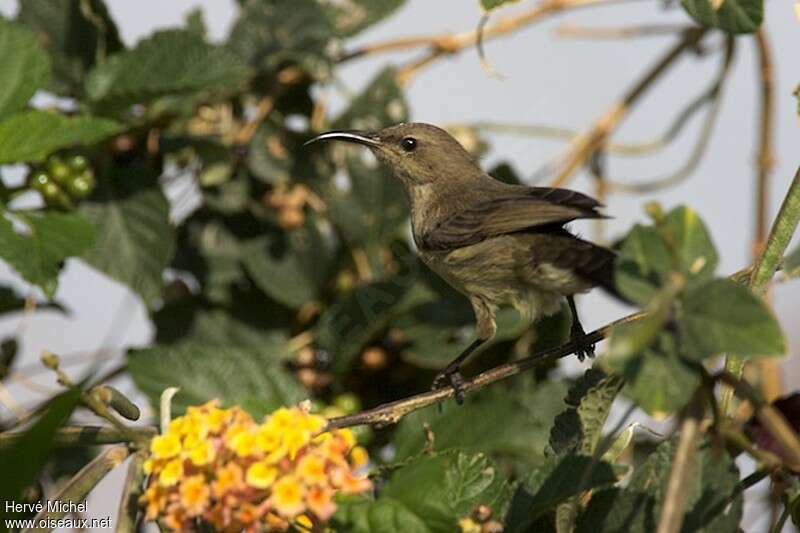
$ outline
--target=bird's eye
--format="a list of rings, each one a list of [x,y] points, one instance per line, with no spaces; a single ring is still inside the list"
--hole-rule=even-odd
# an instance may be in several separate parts
[[[406,137],[402,139],[401,144],[402,149],[407,152],[411,152],[415,150],[417,146],[417,142],[415,138],[411,137]]]

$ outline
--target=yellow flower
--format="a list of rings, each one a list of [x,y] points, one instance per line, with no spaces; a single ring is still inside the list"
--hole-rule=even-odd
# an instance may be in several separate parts
[[[290,429],[294,425],[295,413],[291,410],[287,408],[280,408],[275,411],[268,417],[267,424],[268,425],[276,430],[283,431]]]
[[[248,469],[246,475],[246,481],[248,485],[261,489],[267,489],[275,480],[279,473],[277,468],[263,461],[253,463]]]
[[[319,431],[324,428],[327,423],[325,418],[321,416],[315,415],[308,413],[303,413],[300,418],[298,424],[301,428],[306,429],[314,433]]]
[[[150,458],[147,458],[143,463],[142,467],[145,474],[148,475],[152,473],[154,468],[155,463],[154,459]]]
[[[181,449],[180,439],[176,435],[168,432],[167,434],[154,437],[151,442],[150,448],[152,456],[157,459],[168,459],[180,453]]]
[[[307,531],[311,531],[313,527],[313,523],[311,519],[307,515],[303,514],[303,515],[298,516],[295,520],[296,525],[303,529]]]
[[[146,515],[149,520],[155,519],[166,504],[166,494],[160,486],[156,485],[150,485],[145,491],[142,499],[146,506]]]
[[[297,474],[305,483],[322,485],[327,482],[326,469],[325,461],[321,457],[311,454],[306,454],[299,462],[297,468]]]
[[[224,410],[214,407],[209,410],[206,420],[209,428],[213,432],[219,432],[226,421],[228,417],[228,413]]]
[[[234,436],[231,440],[229,446],[239,457],[245,457],[251,455],[255,452],[255,435],[249,431],[242,431]]]
[[[290,518],[302,512],[305,507],[304,503],[305,489],[296,477],[291,475],[287,475],[275,482],[272,488],[271,502],[275,510],[281,515],[285,517]]]
[[[202,475],[195,475],[186,479],[181,483],[180,490],[180,501],[188,516],[196,516],[201,514],[205,511],[210,499],[210,490],[205,481]]]
[[[298,451],[309,443],[311,439],[311,432],[307,430],[293,429],[287,431],[283,438],[283,441],[285,445],[290,459],[293,461]]]
[[[482,530],[481,525],[476,522],[470,517],[467,517],[459,519],[458,523],[461,533],[480,533]]]
[[[183,462],[179,459],[173,459],[164,466],[159,475],[159,484],[166,487],[176,484],[183,474]]]
[[[213,461],[216,454],[216,452],[210,441],[206,440],[205,441],[201,441],[195,446],[188,451],[188,457],[193,464],[199,466],[203,466],[208,464]]]
[[[261,452],[268,453],[272,452],[280,447],[281,443],[281,433],[267,425],[260,425],[256,433],[256,446]]]
[[[362,468],[368,464],[369,460],[368,454],[365,448],[357,446],[352,449],[351,454],[350,453],[353,466],[356,469]]]

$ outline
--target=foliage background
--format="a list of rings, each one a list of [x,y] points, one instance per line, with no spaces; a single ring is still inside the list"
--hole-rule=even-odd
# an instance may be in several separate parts
[[[507,78],[503,81],[489,78],[480,67],[472,49],[423,71],[406,91],[413,119],[439,123],[485,120],[556,124],[581,129],[602,111],[670,41],[657,37],[626,43],[556,39],[553,34],[557,19],[486,45],[493,66]],[[721,253],[721,272],[731,272],[749,263],[752,216],[753,170],[756,108],[753,49],[740,45],[732,78],[725,93],[722,113],[708,153],[693,178],[677,188],[647,198],[657,198],[668,206],[687,201],[701,213]],[[99,348],[119,348],[148,342],[152,333],[139,303],[129,292],[71,260],[61,279],[58,299],[73,311],[69,317],[49,313],[28,320],[22,333],[24,359],[33,363],[43,347],[65,354],[87,353]],[[800,45],[800,32],[790,4],[768,4],[766,24],[774,44],[777,75],[776,152],[779,156],[773,175],[773,207],[782,198],[797,162],[792,157],[800,140],[791,92],[798,81],[791,51]],[[181,24],[183,13],[195,5],[204,5],[212,37],[223,37],[235,14],[234,1],[174,2],[110,0],[109,7],[121,25],[122,39],[130,45],[154,28]],[[480,13],[474,2],[430,2],[412,0],[393,17],[358,36],[350,45],[380,41],[386,38],[473,28]],[[666,110],[696,93],[698,79],[710,71],[709,65],[685,60],[624,124],[618,139],[651,138],[672,117]],[[488,168],[505,159],[529,173],[561,150],[561,143],[510,137],[497,137],[484,163]],[[592,24],[622,25],[649,19],[687,21],[680,8],[656,15],[651,2],[640,2],[570,15],[570,21]],[[689,133],[659,159],[613,161],[614,173],[626,176],[649,176],[680,164],[699,124],[696,119]],[[339,71],[346,85],[356,93],[380,70],[387,60],[409,59],[409,54],[393,54],[354,62]],[[642,218],[640,197],[613,195],[607,210],[616,217],[607,227],[608,235],[618,235]],[[587,329],[606,323],[623,311],[600,295],[591,295],[581,301]],[[779,318],[798,316],[800,293],[796,284],[780,285],[774,297]],[[800,385],[798,367],[788,358],[784,364],[787,391]],[[800,342],[800,332],[786,320],[784,326],[795,353]],[[16,332],[19,320],[0,318],[0,332]],[[329,113],[335,115],[347,105],[343,98],[334,98]],[[562,363],[565,372],[576,372],[579,366],[572,358]],[[0,6],[6,14],[14,12],[14,2],[2,1]],[[571,186],[589,191],[588,181],[582,178]],[[52,384],[50,375],[36,376],[37,383]],[[14,387],[14,394],[31,394],[27,389]],[[96,515],[104,502],[92,500]],[[0,272],[5,281],[13,278],[6,269]]]

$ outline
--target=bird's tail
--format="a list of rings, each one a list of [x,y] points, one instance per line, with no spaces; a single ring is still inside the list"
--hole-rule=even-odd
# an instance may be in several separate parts
[[[615,266],[617,257],[617,253],[612,250],[581,239],[577,237],[572,237],[580,242],[580,247],[582,251],[582,260],[575,263],[575,270],[578,275],[598,286],[617,299],[625,303],[631,304],[630,300],[621,294],[617,286],[615,276]]]

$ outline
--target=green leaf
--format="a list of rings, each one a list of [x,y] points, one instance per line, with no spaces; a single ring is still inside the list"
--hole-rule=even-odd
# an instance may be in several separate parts
[[[682,0],[682,5],[689,15],[702,25],[721,29],[731,34],[754,33],[761,25],[764,13],[763,0],[723,0],[716,10],[711,0]]]
[[[330,75],[332,65],[328,52],[334,33],[334,29],[324,7],[316,0],[296,0],[292,2],[249,0],[243,4],[239,18],[233,26],[228,43],[229,48],[248,64],[263,72],[270,73],[287,63],[298,65],[309,73],[314,79],[324,79]]]
[[[68,117],[60,113],[35,110],[30,110],[16,114],[0,122],[0,164],[40,161],[53,152],[65,148],[78,145],[91,145],[122,131],[124,126],[110,120],[88,116],[78,116]]]
[[[555,418],[550,435],[549,450],[553,455],[561,455],[567,453],[578,453],[589,456],[593,454],[602,434],[602,430],[613,402],[623,385],[623,380],[617,376],[609,376],[599,369],[591,368],[580,378],[570,390],[565,400],[568,408]]]
[[[408,116],[408,107],[396,77],[397,73],[394,68],[386,68],[379,73],[356,98],[352,100],[349,107],[332,124],[332,129],[355,129],[369,131],[374,131],[406,120]]]
[[[349,37],[359,33],[389,16],[404,4],[406,0],[344,0],[346,1],[327,4],[328,14],[336,31],[340,36]]]
[[[511,4],[516,2],[519,0],[480,0],[481,7],[487,12],[496,9],[505,5]]]
[[[627,489],[612,488],[596,492],[592,497],[586,510],[579,515],[576,524],[576,533],[615,533],[655,531],[658,516],[654,511],[655,501],[652,495]]]
[[[326,350],[335,357],[334,369],[341,374],[349,369],[354,359],[365,345],[379,332],[387,326],[393,317],[398,315],[414,304],[414,293],[409,291],[416,277],[403,272],[386,281],[375,282],[360,286],[341,298],[322,314],[317,325],[317,341],[319,347]]]
[[[782,273],[788,278],[800,277],[800,245],[798,247],[786,256],[782,265]]]
[[[294,155],[301,151],[299,142],[286,131],[279,127],[271,120],[267,120],[258,128],[251,141],[247,156],[248,167],[254,176],[264,182],[272,185],[285,184],[291,181]]]
[[[112,54],[124,48],[116,26],[102,0],[24,0],[20,5],[18,20],[32,30],[49,53],[52,60],[53,73],[50,88],[59,94],[80,95],[83,91],[83,84],[89,69],[106,54]],[[86,6],[90,8],[93,21],[88,18],[82,8]],[[102,26],[102,30],[96,25],[98,20]]]
[[[623,295],[639,305],[647,305],[663,283],[670,270],[671,259],[669,250],[655,228],[636,224],[625,238],[619,252],[616,270],[616,284]]]
[[[561,381],[547,381],[537,384],[534,390],[516,394],[506,390],[492,389],[467,397],[463,407],[447,401],[440,410],[435,406],[417,411],[403,418],[394,436],[393,443],[396,447],[396,459],[401,460],[412,456],[431,446],[436,450],[458,449],[472,453],[482,452],[521,459],[531,464],[538,464],[544,460],[544,450],[547,443],[551,419],[563,409],[563,399],[567,386]],[[433,443],[427,443],[426,432],[433,434]]]
[[[427,533],[448,533],[458,530],[458,520],[466,516],[478,505],[488,505],[499,517],[504,513],[509,494],[509,486],[496,466],[483,454],[472,455],[456,451],[419,456],[396,470],[380,492],[380,497],[373,501],[362,499],[341,502],[334,520],[338,530],[368,533],[398,531],[417,531]],[[398,522],[404,524],[398,529],[391,529]]]
[[[743,504],[742,494],[738,489],[739,473],[735,463],[728,453],[707,441],[698,442],[694,465],[683,492],[686,503],[686,514],[681,532],[686,533],[700,531],[715,532],[736,531],[742,516]],[[621,520],[615,518],[628,516],[637,523],[652,523],[660,514],[666,492],[669,477],[679,438],[678,434],[661,443],[642,465],[635,470],[625,491],[617,492],[611,495],[604,495],[602,491],[594,495],[586,511],[578,520],[578,531],[619,531]],[[632,508],[632,501],[639,501],[643,506],[639,509]],[[607,521],[600,517],[604,515],[613,518]]]
[[[50,74],[50,61],[49,57],[39,44],[34,34],[22,26],[0,19],[0,78],[3,82],[0,86],[0,119],[24,107],[36,91],[48,82]]]
[[[777,321],[763,301],[755,295],[747,288],[733,281],[725,279],[717,279],[697,287],[685,295],[679,316],[679,327],[686,346],[686,356],[699,360],[715,354],[726,353],[747,357],[770,356],[783,355],[787,350],[785,338]]]
[[[270,342],[265,340],[257,349],[249,346],[210,342],[206,339],[196,339],[169,345],[157,345],[150,348],[130,352],[128,356],[129,370],[136,385],[149,399],[152,405],[157,408],[160,396],[165,388],[175,386],[180,387],[181,391],[174,399],[173,404],[177,412],[183,412],[187,406],[199,404],[215,398],[220,399],[226,406],[241,405],[255,417],[259,417],[281,406],[295,404],[303,399],[304,391],[283,366],[282,361],[289,353],[288,341],[282,333],[274,333]]]
[[[615,484],[618,479],[618,472],[608,463],[582,455],[566,454],[568,455],[550,457],[541,465],[532,471],[529,477],[518,489],[511,504],[511,508],[506,518],[509,532],[519,532],[528,531],[533,522],[543,513],[554,509],[563,502],[586,491]]]
[[[52,298],[55,294],[58,283],[58,277],[63,261],[67,258],[81,254],[94,243],[95,233],[91,224],[83,217],[77,214],[52,212],[40,213],[31,212],[27,213],[15,212],[12,217],[23,227],[16,229],[13,222],[0,214],[0,257],[16,270],[24,279],[42,288],[48,298]]]
[[[18,501],[22,491],[32,484],[44,466],[53,448],[54,436],[59,427],[66,422],[77,405],[80,398],[81,391],[75,387],[51,400],[45,412],[37,421],[13,446],[0,450],[0,468],[4,474],[4,481],[0,486],[0,501]],[[5,505],[1,514],[6,515]]]
[[[295,309],[311,301],[318,300],[321,292],[327,283],[335,252],[335,243],[317,224],[316,217],[308,216],[304,227],[289,231],[284,234],[259,238],[242,244],[242,260],[245,268],[260,289],[280,303]]]
[[[636,357],[618,361],[609,359],[612,368],[625,378],[624,394],[654,418],[661,419],[681,409],[690,400],[700,381],[699,375],[680,359],[675,338],[667,334],[661,334],[653,345],[647,348]]]
[[[169,219],[169,204],[160,187],[148,171],[135,167],[113,168],[100,181],[98,189],[90,202],[82,203],[81,210],[94,224],[97,229],[98,236],[95,246],[84,255],[84,259],[94,267],[127,286],[141,297],[147,305],[151,305],[160,298],[163,284],[163,273],[172,258],[175,246],[175,231]]]
[[[665,218],[665,231],[671,245],[677,255],[679,270],[689,278],[690,284],[707,281],[713,276],[718,264],[718,257],[713,242],[705,225],[696,212],[686,206],[679,206],[668,213]]]
[[[249,76],[249,70],[236,56],[226,49],[209,45],[194,33],[182,30],[166,30],[155,33],[150,37],[138,43],[134,49],[113,56],[105,63],[96,67],[90,74],[86,88],[90,100],[118,106],[147,101],[163,95],[191,92],[200,90],[236,86]]]

